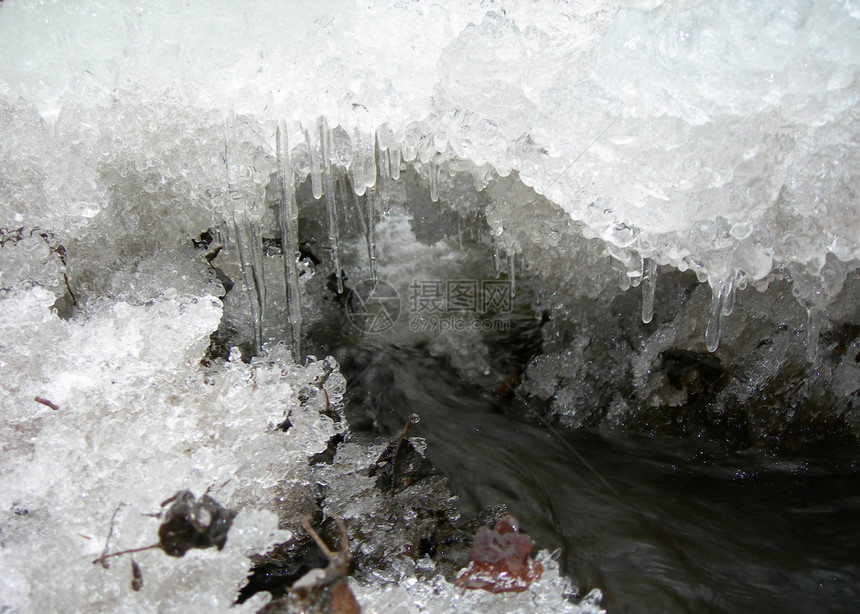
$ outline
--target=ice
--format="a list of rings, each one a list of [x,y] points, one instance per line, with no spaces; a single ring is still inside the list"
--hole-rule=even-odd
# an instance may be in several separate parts
[[[376,148],[375,137],[375,129],[368,134],[357,126],[352,133],[352,138],[354,150],[351,163],[353,188],[358,196],[362,196],[367,188],[376,185],[377,171],[375,157]]]
[[[375,187],[367,187],[363,200],[365,210],[364,214],[365,224],[365,231],[370,274],[370,278],[374,289],[378,282],[377,251],[376,226],[376,217],[378,195]]]
[[[677,267],[701,266],[710,279],[726,279],[738,273],[758,281],[779,264],[810,261],[831,252],[843,260],[858,258],[857,231],[849,203],[857,200],[854,182],[858,18],[848,5],[797,0],[785,3],[656,2],[643,6],[607,1],[567,9],[548,2],[508,5],[463,3],[454,9],[428,3],[382,5],[370,11],[330,2],[283,11],[263,1],[252,8],[155,3],[139,10],[121,3],[102,16],[111,41],[80,11],[24,1],[5,6],[2,24],[7,64],[0,87],[7,106],[23,98],[52,123],[75,107],[93,108],[136,88],[143,93],[133,110],[151,93],[164,91],[153,109],[159,116],[190,108],[269,120],[298,119],[311,132],[321,114],[332,129],[343,126],[351,143],[346,163],[356,194],[376,184],[376,130],[384,125],[396,179],[398,156],[430,162],[430,186],[456,157],[491,166],[502,177],[516,170],[521,180],[612,244]],[[72,142],[44,157],[46,139],[33,117],[15,125],[25,140],[44,144],[23,156],[13,140],[3,148],[15,160],[8,173],[46,172],[42,201],[77,192],[75,215],[85,218],[102,210],[97,167],[65,155]],[[317,198],[324,193],[322,142],[309,137],[310,172]],[[131,125],[116,119],[86,124],[85,138],[125,133]],[[43,45],[32,22],[49,19],[57,45]],[[727,237],[701,231],[713,223],[731,230]],[[54,182],[74,168],[77,186]],[[390,49],[399,48],[398,62],[390,62]],[[230,54],[204,52],[200,49],[231,49]],[[332,55],[333,48],[350,48],[345,55]],[[228,26],[241,16],[242,28]],[[28,205],[28,216],[42,205]]]
[[[251,566],[246,556],[289,538],[289,533],[278,529],[279,523],[296,523],[298,512],[282,507],[281,481],[307,474],[307,458],[323,449],[339,427],[320,411],[325,402],[321,392],[300,404],[297,392],[312,393],[326,372],[333,399],[341,398],[343,383],[332,360],[296,367],[285,349],[274,348],[250,365],[233,361],[206,368],[199,363],[221,316],[221,302],[211,297],[168,297],[140,306],[120,302],[73,320],[62,320],[50,309],[57,296],[38,286],[4,295],[0,323],[4,378],[0,393],[4,405],[0,486],[0,520],[4,534],[3,567],[17,571],[5,577],[1,601],[17,611],[103,610],[180,611],[199,608],[229,609]],[[145,581],[140,592],[131,591],[128,561],[116,560],[107,571],[90,562],[102,553],[116,506],[122,504],[112,534],[110,550],[140,547],[157,541],[158,520],[144,515],[158,511],[160,502],[186,487],[199,495],[207,492],[225,507],[239,512],[222,551],[194,551],[175,561],[158,550],[134,554]],[[287,433],[273,427],[289,417],[293,425]],[[291,487],[298,493],[311,485],[300,480]],[[56,410],[34,401],[36,396],[52,401]]]
[[[295,174],[291,164],[288,132],[285,123],[281,122],[278,126],[278,143],[277,152],[278,156],[279,204],[279,221],[281,231],[287,306],[291,332],[293,357],[301,357],[301,295],[297,262],[300,256],[298,234],[298,211],[295,192]]]
[[[569,601],[577,592],[568,579],[560,575],[558,563],[550,553],[541,550],[534,558],[545,568],[542,576],[523,593],[497,595],[481,590],[464,590],[446,576],[445,570],[454,571],[450,561],[434,560],[427,556],[416,559],[414,543],[422,534],[422,524],[429,522],[435,525],[458,519],[459,514],[452,504],[454,500],[440,476],[427,476],[394,493],[383,493],[377,486],[375,478],[366,476],[366,470],[376,462],[385,446],[346,444],[340,447],[332,464],[317,466],[317,480],[325,484],[325,508],[327,513],[344,519],[350,532],[361,536],[361,544],[353,544],[353,555],[364,568],[363,561],[371,561],[372,571],[364,570],[362,581],[350,584],[359,601],[371,612],[428,612],[475,611],[600,613],[601,592],[597,589],[577,603]],[[468,561],[468,548],[463,548],[463,567]],[[428,510],[433,510],[433,515],[428,518]]]
[[[507,259],[508,261],[508,279],[510,283],[510,288],[511,296],[514,297],[516,296],[516,254],[509,254]]]
[[[656,290],[657,264],[653,259],[649,259],[644,266],[646,267],[642,282],[642,321],[645,325],[651,322],[653,318],[654,301]]]
[[[721,307],[721,315],[726,316],[730,316],[734,310],[735,290],[735,280],[731,278],[724,282],[725,286],[723,291],[724,295]]]
[[[261,252],[262,241],[259,232],[259,227],[248,220],[244,213],[238,213],[238,218],[234,220],[233,226],[236,244],[245,285],[251,310],[254,335],[254,347],[259,351],[262,346],[262,327],[265,316],[266,294],[266,286],[263,279],[263,266]]]
[[[399,179],[400,173],[400,157],[401,159],[400,149],[396,148],[390,150],[390,160],[391,178],[395,180]]]
[[[321,158],[322,144],[318,133],[312,132],[306,128],[305,131],[305,138],[310,157],[310,172],[313,195],[317,200],[323,196],[322,163]]]
[[[331,161],[332,154],[331,149],[332,136],[325,118],[321,118],[317,124],[317,141],[320,152],[326,209],[328,213],[329,239],[332,259],[334,267],[334,274],[337,281],[337,288],[339,293],[343,293],[343,283],[341,271],[339,252],[339,228],[338,215],[335,196],[333,171]],[[357,159],[353,159],[353,164],[357,164]],[[359,188],[355,187],[358,194]]]
[[[33,284],[52,289],[59,293],[63,292],[67,279],[65,275],[66,263],[65,247],[61,245],[53,234],[34,229],[28,230],[21,227],[12,230],[0,230],[0,287],[11,288]]]
[[[574,289],[556,292],[543,306],[553,305],[553,318],[543,326],[543,354],[533,360],[519,389],[522,394],[547,400],[563,423],[574,426],[591,425],[677,434],[711,433],[744,447],[751,445],[779,446],[788,433],[810,441],[825,435],[812,427],[814,413],[839,423],[838,430],[856,438],[857,415],[850,390],[860,383],[857,370],[846,370],[846,357],[857,359],[855,319],[858,281],[856,275],[847,277],[841,293],[820,315],[817,323],[793,297],[793,284],[783,279],[773,281],[764,293],[750,289],[736,291],[732,316],[725,316],[723,298],[716,300],[707,284],[699,284],[689,272],[682,274],[660,270],[659,292],[655,294],[652,322],[645,328],[632,319],[639,319],[638,298],[621,294],[608,299],[577,296]],[[700,331],[719,321],[719,348],[711,355]],[[680,408],[698,408],[699,418],[677,414]],[[726,416],[744,416],[742,424],[727,424]]]
[[[720,339],[722,318],[724,314],[723,306],[725,301],[726,291],[724,282],[718,282],[712,289],[710,316],[708,322],[706,333],[706,346],[709,352],[715,352],[719,344]]]
[[[378,190],[379,196],[381,203],[381,211],[388,211],[387,203],[389,199],[390,192],[391,168],[390,154],[388,148],[383,146],[377,140],[377,145],[376,156],[377,154]],[[379,132],[382,132],[384,127],[380,127]]]
[[[494,596],[484,591],[464,591],[439,575],[431,585],[415,579],[415,572],[406,566],[401,575],[388,578],[376,585],[353,587],[360,600],[372,604],[368,612],[395,612],[399,613],[426,612],[442,614],[448,612],[484,612],[501,611],[520,614],[538,612],[577,614],[602,614],[606,611],[599,606],[602,596],[597,588],[578,604],[568,602],[558,596],[573,590],[558,573],[558,564],[550,558],[545,551],[539,557],[545,569],[542,581],[526,592],[512,595]],[[415,567],[425,572],[432,569],[432,563],[420,561]]]
[[[439,175],[440,171],[439,166],[431,162],[428,166],[430,190],[430,197],[433,202],[438,202],[439,198]]]
[[[750,412],[748,441],[765,441],[779,428],[803,434],[811,424],[804,403],[860,434],[860,414],[850,400],[857,390],[858,194],[860,15],[855,2],[768,1],[504,1],[343,3],[127,2],[0,2],[0,346],[2,415],[2,605],[23,611],[227,609],[250,564],[243,554],[271,546],[313,501],[306,460],[346,427],[320,412],[343,397],[343,380],[328,361],[302,362],[301,334],[333,309],[306,299],[333,272],[341,293],[341,241],[358,223],[350,211],[363,210],[369,275],[408,279],[440,272],[452,231],[493,241],[486,257],[514,283],[517,260],[543,285],[534,305],[552,316],[542,330],[544,352],[529,367],[523,391],[548,401],[562,424],[659,428],[672,408],[696,405],[712,420],[733,411]],[[115,505],[127,503],[118,521],[117,546],[143,545],[155,521],[144,516],[179,488],[210,489],[226,505],[241,508],[224,553],[192,553],[167,567],[157,551],[138,555],[145,586],[132,592],[127,562],[93,570],[86,560],[100,552]],[[356,586],[380,610],[440,594],[439,607],[500,608],[487,596],[458,596],[446,582],[394,584]],[[410,247],[424,262],[384,268],[385,260],[400,256],[408,232],[434,248]],[[313,218],[324,232],[299,238],[299,221]],[[323,256],[319,265],[300,257],[304,239]],[[452,361],[464,365],[487,348],[468,338],[475,351]],[[339,189],[359,196],[359,208],[335,196]]]
[[[822,316],[821,311],[815,308],[809,308],[808,313],[806,328],[807,333],[806,338],[806,349],[805,356],[808,362],[814,362],[818,353],[818,346],[821,321]]]

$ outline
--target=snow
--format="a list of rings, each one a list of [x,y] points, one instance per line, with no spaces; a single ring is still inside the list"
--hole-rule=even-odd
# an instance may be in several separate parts
[[[3,299],[0,326],[3,361],[0,509],[2,514],[3,562],[5,585],[0,601],[18,611],[120,611],[131,607],[143,611],[186,611],[202,598],[216,611],[229,608],[251,565],[247,556],[290,538],[290,531],[279,530],[279,522],[297,521],[289,503],[309,490],[307,457],[323,450],[338,426],[319,412],[322,394],[302,406],[297,399],[298,389],[310,390],[331,365],[323,362],[296,367],[282,346],[253,364],[229,362],[208,371],[199,363],[221,316],[220,302],[210,297],[172,297],[142,307],[120,303],[81,321],[63,321],[50,309],[54,295],[41,287],[10,294]],[[170,496],[183,489],[211,496],[225,507],[239,512],[222,551],[194,551],[178,560],[156,550],[136,555],[147,588],[139,594],[131,590],[127,560],[117,559],[108,571],[91,563],[103,552],[115,509],[120,506],[109,549],[113,551],[156,543],[159,520],[151,517]],[[338,376],[330,375],[331,399],[340,399]],[[287,434],[274,427],[289,415],[293,426]],[[58,405],[56,411],[33,400],[37,395]]]
[[[664,350],[697,338],[712,352],[727,342],[760,358],[755,378],[729,392],[742,399],[790,361],[794,340],[779,324],[805,330],[806,357],[814,362],[828,317],[851,322],[860,252],[858,201],[860,7],[856,2],[675,0],[513,0],[336,2],[214,1],[7,0],[0,5],[0,396],[3,407],[0,435],[0,605],[16,611],[227,610],[251,565],[246,555],[287,539],[312,498],[308,459],[345,427],[320,411],[339,402],[344,384],[333,359],[293,363],[306,311],[297,299],[309,283],[306,267],[286,257],[282,287],[267,283],[259,246],[262,230],[281,236],[288,252],[298,251],[296,191],[306,179],[315,198],[325,199],[326,239],[335,274],[340,272],[339,221],[334,192],[345,173],[363,211],[371,274],[385,254],[385,230],[378,237],[371,222],[405,194],[400,173],[416,172],[430,196],[409,206],[487,220],[500,266],[506,256],[511,276],[521,262],[560,290],[553,308],[642,285],[641,321],[653,320],[665,272],[692,270],[712,291],[697,290],[631,352],[620,344],[607,350],[602,363],[582,356],[604,304],[582,310],[582,337],[553,348],[531,368],[534,394],[552,396],[570,425],[586,423],[580,398],[589,394],[554,380],[559,369],[589,377],[596,388],[624,371],[593,376],[608,364],[630,367],[640,401],[658,397],[665,383],[649,370]],[[137,554],[146,588],[132,591],[128,564],[119,559],[108,571],[90,563],[104,548],[113,515],[120,503],[111,549],[154,543],[160,502],[182,489],[208,494],[238,514],[223,553],[207,549],[173,561],[157,550]],[[221,229],[222,257],[240,262],[248,307],[237,308],[217,272],[189,243],[207,229]],[[246,364],[235,347],[229,358],[202,365],[211,335],[225,322],[250,327],[258,357]],[[731,316],[739,289],[772,287],[801,306],[787,315],[761,297],[746,297],[740,308],[769,315],[747,326]],[[853,338],[843,356],[829,361],[823,381],[847,396],[858,389]],[[357,587],[358,597],[394,607],[428,587]],[[445,218],[429,215],[421,230],[432,237],[445,231]],[[288,345],[266,344],[289,321]],[[617,396],[611,419],[623,420],[630,408]],[[506,608],[484,594],[471,607]],[[540,599],[559,599],[562,578],[557,581]],[[253,612],[264,601],[258,596],[241,607]],[[750,329],[774,342],[764,350]],[[458,598],[438,579],[449,604]],[[289,416],[289,432],[276,428]]]
[[[195,192],[225,183],[219,156],[225,115],[263,125],[239,129],[241,171],[232,187],[248,198],[241,207],[254,215],[254,188],[273,168],[274,130],[264,122],[287,119],[293,148],[314,132],[318,116],[345,131],[332,156],[349,167],[357,195],[375,184],[374,145],[443,167],[459,157],[504,176],[512,172],[618,250],[682,268],[696,266],[711,283],[763,279],[775,265],[799,262],[817,274],[828,252],[845,262],[860,257],[856,214],[857,113],[860,19],[852,2],[582,2],[562,6],[552,2],[469,2],[291,3],[289,9],[267,2],[44,3],[24,0],[4,5],[0,28],[0,92],[7,103],[4,153],[11,176],[42,171],[37,181],[20,181],[47,200],[48,220],[39,215],[31,194],[13,194],[3,224],[48,225],[61,212],[87,220],[103,208],[108,181],[98,179],[98,167],[131,164],[143,174],[152,169],[161,189],[177,189],[198,205],[224,214],[229,206],[216,194],[202,199]],[[315,162],[324,132],[310,141],[312,170]],[[75,184],[59,186],[52,178],[75,174]],[[313,175],[316,196],[322,192],[318,173]],[[51,125],[40,128],[38,114]]]

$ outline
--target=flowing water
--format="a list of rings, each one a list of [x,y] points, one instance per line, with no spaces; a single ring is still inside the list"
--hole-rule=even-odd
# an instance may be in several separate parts
[[[725,442],[698,438],[674,439],[620,431],[566,430],[549,427],[539,418],[546,410],[540,402],[517,395],[499,395],[499,383],[510,366],[521,372],[530,358],[540,352],[541,316],[532,312],[530,280],[517,279],[517,296],[508,331],[414,333],[403,320],[415,314],[403,313],[400,328],[386,334],[332,333],[350,326],[343,321],[330,323],[328,333],[308,333],[319,351],[335,354],[348,381],[347,412],[351,429],[390,436],[399,432],[412,412],[422,418],[409,434],[427,439],[427,454],[457,495],[464,515],[473,515],[487,505],[506,504],[541,549],[561,549],[563,569],[584,592],[594,587],[603,589],[608,612],[855,612],[860,599],[860,469],[855,449],[832,449],[823,456],[785,458],[759,451],[739,451]],[[481,246],[416,246],[402,220],[380,225],[380,278],[404,289],[416,279],[502,279]],[[362,245],[345,243],[343,255],[346,263],[359,259]],[[404,312],[415,307],[402,295]]]
[[[562,548],[563,568],[582,589],[601,587],[609,612],[852,612],[860,600],[860,469],[852,456],[800,461],[780,461],[759,453],[738,453],[717,442],[677,441],[625,434],[550,431],[541,424],[516,418],[509,403],[460,379],[455,370],[420,348],[369,345],[342,352],[343,368],[349,379],[351,420],[360,425],[367,411],[377,416],[377,424],[394,434],[414,411],[422,417],[411,433],[428,439],[428,455],[460,497],[464,514],[472,514],[488,504],[505,503],[541,548]]]

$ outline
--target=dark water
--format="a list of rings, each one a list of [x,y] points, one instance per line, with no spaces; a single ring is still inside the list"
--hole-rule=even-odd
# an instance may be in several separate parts
[[[860,469],[850,451],[816,459],[778,460],[761,453],[739,453],[717,442],[667,440],[627,434],[549,431],[540,421],[521,417],[531,410],[520,400],[500,400],[496,392],[462,381],[453,367],[422,349],[381,344],[355,347],[337,352],[349,384],[351,424],[398,432],[411,412],[419,413],[421,421],[410,433],[428,440],[428,455],[461,498],[464,513],[473,513],[489,504],[505,503],[542,548],[561,548],[563,569],[583,591],[599,586],[605,593],[604,605],[611,612],[858,612],[860,607]],[[581,462],[584,457],[608,486]]]
[[[472,516],[487,505],[506,504],[541,549],[561,549],[563,570],[584,593],[597,586],[604,591],[604,606],[611,613],[729,612],[860,612],[860,461],[855,450],[830,450],[825,457],[785,458],[758,452],[739,452],[725,442],[651,437],[632,433],[553,430],[539,420],[545,409],[535,401],[512,395],[499,399],[498,383],[512,367],[522,373],[528,361],[541,351],[541,315],[532,311],[535,294],[529,279],[518,279],[511,330],[465,341],[454,338],[453,351],[445,351],[444,336],[374,335],[358,335],[344,320],[328,322],[309,335],[320,354],[335,354],[348,381],[347,412],[351,428],[390,436],[399,432],[413,412],[422,418],[409,432],[428,440],[427,454],[460,498],[463,515]],[[381,244],[392,252],[380,254],[380,277],[392,281],[411,278],[497,279],[486,246],[474,242],[433,252],[409,242],[406,231],[391,232]],[[474,346],[475,365],[490,356],[489,377],[464,368],[463,350]]]

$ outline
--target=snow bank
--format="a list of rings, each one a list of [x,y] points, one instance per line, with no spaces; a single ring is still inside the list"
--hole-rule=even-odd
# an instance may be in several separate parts
[[[197,207],[229,218],[237,204],[258,218],[260,180],[274,169],[274,120],[286,120],[298,175],[314,174],[316,196],[323,191],[318,151],[330,137],[334,164],[348,167],[357,194],[376,184],[376,145],[391,158],[420,161],[431,180],[463,159],[470,162],[478,183],[516,171],[521,181],[563,208],[587,236],[601,237],[635,284],[647,269],[643,259],[696,271],[726,304],[735,286],[764,279],[775,266],[793,264],[816,281],[800,292],[808,307],[827,302],[830,287],[822,270],[829,253],[844,263],[860,258],[857,200],[857,73],[860,62],[860,11],[855,2],[675,2],[643,1],[406,3],[275,2],[22,2],[6,2],[0,15],[0,93],[3,97],[4,224],[68,228],[103,212],[117,177],[133,173],[148,193],[159,193],[184,228]],[[229,189],[222,159],[225,116],[241,118]],[[322,115],[329,130],[317,131],[315,121]]]

